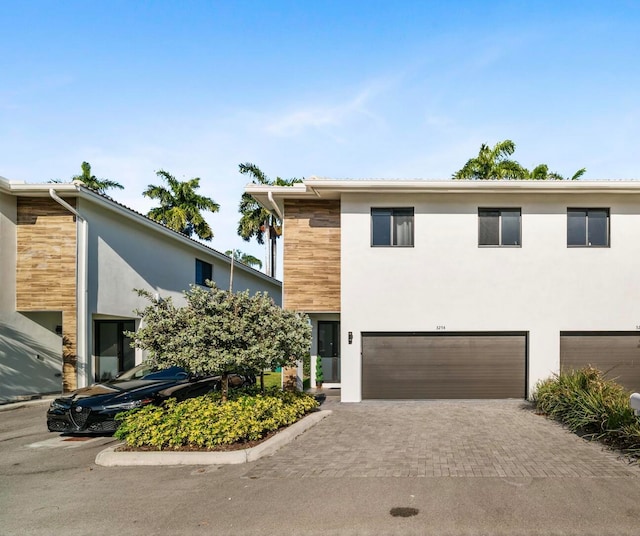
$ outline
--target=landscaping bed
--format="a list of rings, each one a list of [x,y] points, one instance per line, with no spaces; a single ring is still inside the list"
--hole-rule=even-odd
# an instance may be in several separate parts
[[[160,406],[149,406],[120,414],[116,417],[121,423],[114,436],[125,441],[124,450],[223,451],[243,449],[255,446],[281,429],[298,421],[305,415],[317,409],[319,404],[313,397],[304,393],[282,391],[278,389],[267,389],[264,394],[255,389],[246,389],[230,392],[227,402],[222,402],[221,394],[217,392],[180,402],[170,399]]]
[[[618,448],[626,454],[640,459],[640,419],[634,415],[629,403],[630,393],[614,381],[605,379],[602,372],[592,367],[587,367],[575,371],[565,372],[538,383],[533,399],[539,412],[563,423],[572,431],[592,440],[598,440],[613,448]]]

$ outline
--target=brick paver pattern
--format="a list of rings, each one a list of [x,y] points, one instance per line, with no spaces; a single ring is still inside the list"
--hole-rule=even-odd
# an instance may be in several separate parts
[[[640,466],[595,442],[590,442],[573,434],[557,423],[535,413],[531,404],[521,400],[491,400],[487,401],[367,401],[357,404],[343,404],[329,400],[322,409],[332,409],[334,413],[273,455],[248,465],[245,478],[374,477],[640,477]]]

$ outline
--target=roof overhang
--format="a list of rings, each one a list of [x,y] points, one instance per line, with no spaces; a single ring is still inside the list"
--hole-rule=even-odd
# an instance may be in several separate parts
[[[422,180],[418,179],[404,180],[380,179],[330,179],[313,177],[293,186],[277,186],[250,184],[246,186],[245,191],[252,196],[263,206],[269,210],[274,210],[274,202],[282,212],[285,199],[340,199],[343,194],[359,193],[364,194],[493,194],[537,193],[556,194],[640,194],[640,180],[556,181],[504,180],[477,181],[467,180]]]

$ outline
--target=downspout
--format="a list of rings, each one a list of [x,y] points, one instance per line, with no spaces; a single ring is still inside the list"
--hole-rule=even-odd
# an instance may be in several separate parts
[[[81,225],[78,235],[76,284],[77,290],[77,343],[76,347],[77,367],[77,388],[85,387],[87,383],[87,378],[89,371],[88,332],[88,222],[74,207],[59,197],[55,189],[51,188],[48,193],[52,199],[74,215]]]
[[[273,197],[273,193],[270,189],[267,194],[268,194],[268,198],[273,208],[281,221],[283,221],[284,217],[275,201]]]

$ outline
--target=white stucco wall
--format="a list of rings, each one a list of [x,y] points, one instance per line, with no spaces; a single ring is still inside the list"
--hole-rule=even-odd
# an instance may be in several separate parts
[[[113,317],[122,318],[136,318],[134,310],[143,308],[149,303],[136,294],[133,289],[144,289],[165,298],[171,297],[178,306],[184,303],[183,292],[195,283],[196,259],[213,264],[213,279],[220,288],[229,289],[230,266],[227,258],[187,242],[172,237],[126,218],[115,217],[109,209],[81,198],[77,208],[89,222],[89,295],[88,300],[89,314],[92,319]],[[249,290],[252,294],[258,291],[267,291],[277,304],[281,306],[281,284],[255,271],[236,264],[234,268],[233,291]],[[142,354],[138,353],[137,362],[141,361]],[[93,358],[89,366],[93,370]],[[93,341],[89,345],[93,352]],[[93,321],[89,327],[93,331]],[[89,378],[94,373],[90,369]]]
[[[341,301],[342,401],[361,401],[361,331],[524,331],[529,333],[528,390],[530,394],[536,382],[559,370],[559,332],[577,330],[636,330],[640,323],[640,281],[638,277],[638,263],[640,259],[640,197],[632,195],[610,194],[524,194],[431,194],[407,195],[343,194],[341,208],[341,264],[342,276]],[[370,244],[370,207],[415,207],[415,239],[413,248],[373,248]],[[610,248],[568,248],[566,244],[567,207],[610,207]],[[478,247],[478,207],[520,207],[522,211],[522,248]],[[350,330],[355,335],[350,346],[346,338]]]

